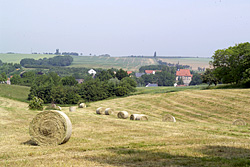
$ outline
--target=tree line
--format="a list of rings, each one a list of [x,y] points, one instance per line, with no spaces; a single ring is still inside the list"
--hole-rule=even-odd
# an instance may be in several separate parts
[[[40,74],[34,71],[31,71],[23,73],[22,76],[18,75],[14,75],[11,79],[12,84],[31,86],[31,87],[28,99],[30,100],[36,97],[42,99],[46,103],[69,104],[76,104],[80,101],[86,101],[84,102],[103,100],[111,97],[120,96],[125,96],[132,92],[136,91],[136,81],[129,77],[128,76],[127,72],[121,69],[118,70],[114,69],[107,70],[101,70],[93,79],[93,76],[88,74],[83,83],[79,84],[78,83],[73,76],[69,76],[61,77],[55,72],[50,72],[46,74]]]
[[[23,67],[30,68],[45,68],[51,66],[67,66],[71,65],[72,61],[73,63],[73,58],[70,56],[56,56],[52,58],[45,58],[37,60],[30,58],[26,58],[21,60],[20,63]]]

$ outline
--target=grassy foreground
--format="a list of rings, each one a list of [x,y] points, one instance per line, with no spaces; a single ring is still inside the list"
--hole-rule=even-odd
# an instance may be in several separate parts
[[[131,166],[135,167],[142,166],[148,167],[167,166],[250,166],[250,119],[250,89],[234,89],[226,90],[217,89],[213,90],[187,90],[183,91],[158,94],[145,94],[116,99],[102,101],[91,103],[87,109],[79,109],[75,112],[69,112],[67,107],[63,107],[63,110],[71,120],[73,127],[71,139],[65,144],[53,147],[44,147],[29,145],[30,138],[28,130],[30,122],[39,111],[31,111],[27,109],[28,104],[26,103],[0,97],[0,166],[96,166],[115,167],[120,166],[127,167]],[[117,112],[123,110],[128,111],[130,114],[135,113],[142,113],[149,116],[149,121],[139,121],[121,120],[116,117]],[[115,110],[115,114],[110,116],[98,115],[95,114],[96,107],[110,107]],[[177,123],[166,122],[162,122],[162,116],[167,113],[171,114],[176,117]],[[246,126],[236,126],[231,123],[236,119],[243,119],[249,124]]]

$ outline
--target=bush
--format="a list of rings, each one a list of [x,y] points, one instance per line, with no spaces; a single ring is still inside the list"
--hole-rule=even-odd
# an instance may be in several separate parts
[[[37,97],[32,97],[34,98],[30,101],[29,105],[29,109],[36,110],[43,110],[43,100]]]
[[[115,94],[117,96],[124,96],[128,94],[129,92],[128,88],[120,86],[119,85],[116,89]]]

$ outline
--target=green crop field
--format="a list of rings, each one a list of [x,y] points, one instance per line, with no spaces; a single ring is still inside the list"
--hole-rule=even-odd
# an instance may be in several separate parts
[[[149,58],[145,58],[125,57],[108,57],[90,56],[71,56],[75,59],[74,60],[71,66],[72,67],[78,67],[97,68],[105,68],[103,69],[115,68],[119,69],[120,68],[130,71],[139,71],[139,68],[142,66],[149,65],[153,65],[158,64],[155,59]]]
[[[54,57],[55,55],[39,54],[0,54],[0,59],[2,62],[13,63],[20,63],[21,60],[25,58],[32,58],[37,60],[41,58],[46,58],[44,57],[49,58]]]
[[[179,64],[186,65],[187,65],[191,66],[193,70],[197,70],[199,66],[200,67],[203,68],[207,68],[211,67],[209,65],[209,61],[213,60],[210,58],[160,58],[157,60],[163,60],[161,61],[169,63],[173,63],[177,64],[179,61]]]
[[[250,89],[214,89],[212,90],[187,90],[176,92],[153,94],[144,94],[127,97],[101,101],[90,103],[90,106],[86,108],[77,108],[76,112],[69,112],[69,107],[63,107],[62,111],[66,113],[72,122],[73,130],[70,140],[66,143],[61,145],[48,147],[30,145],[29,124],[36,114],[42,111],[32,111],[27,109],[27,103],[17,101],[0,96],[0,166],[73,166],[94,167],[98,166],[107,167],[136,167],[141,166],[145,167],[186,166],[219,166],[230,167],[241,166],[243,167],[250,166],[250,118]],[[149,121],[132,121],[128,119],[118,119],[115,114],[123,110],[127,111],[130,114],[137,113],[147,114]],[[114,115],[98,115],[94,112],[98,107],[111,108],[115,109]],[[177,122],[162,122],[162,117],[166,114],[170,114],[174,116]],[[247,122],[247,126],[237,126],[232,124],[235,119],[242,119]]]

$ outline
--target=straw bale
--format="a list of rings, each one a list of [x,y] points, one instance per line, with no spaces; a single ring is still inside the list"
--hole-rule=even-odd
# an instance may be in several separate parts
[[[236,119],[233,123],[233,125],[246,126],[246,122],[244,120],[240,119]]]
[[[61,111],[63,109],[59,106],[57,106],[57,109]]]
[[[129,115],[127,111],[120,111],[117,115],[117,117],[123,119],[127,119]]]
[[[86,108],[86,104],[84,103],[80,103],[78,107],[81,108]]]
[[[58,105],[52,103],[52,104],[45,108],[47,109],[44,110],[60,110],[61,111],[62,110],[60,106],[56,106]]]
[[[148,117],[146,115],[142,114],[133,114],[130,116],[130,120],[148,120]]]
[[[176,122],[176,121],[175,117],[171,116],[173,115],[167,114],[163,116],[162,121],[167,122]]]
[[[105,115],[112,115],[113,113],[113,109],[109,108],[106,108],[105,113]]]
[[[76,107],[69,107],[69,111],[71,112],[75,112],[76,111]]]
[[[97,107],[96,114],[99,114],[104,115],[105,113],[105,108],[101,107],[99,107],[98,109]]]
[[[51,110],[49,111],[45,111],[38,114],[34,117],[30,124],[29,128],[29,132],[32,139],[30,139],[36,143],[36,144],[41,145],[57,145],[65,143],[69,140],[72,132],[72,125],[70,120],[66,114],[60,111],[55,110]]]

